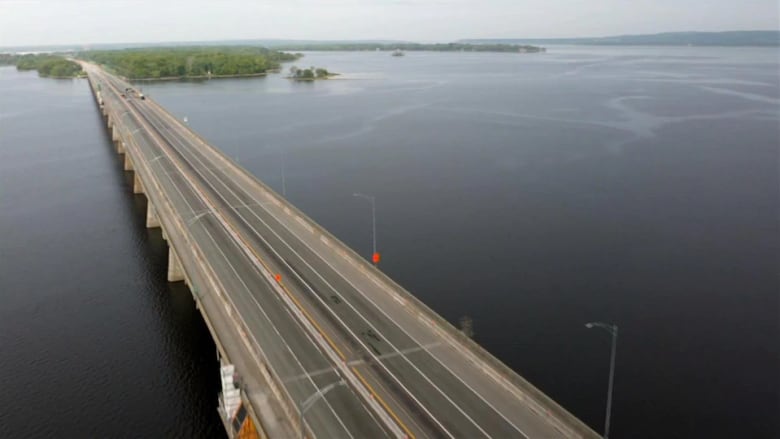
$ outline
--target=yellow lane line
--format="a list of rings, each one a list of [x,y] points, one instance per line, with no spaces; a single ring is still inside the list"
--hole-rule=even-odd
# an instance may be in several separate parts
[[[351,367],[354,373],[369,391],[383,407],[393,418],[401,427],[407,435],[407,439],[414,439],[415,437],[411,432],[401,420],[382,398],[377,395],[373,388],[362,375],[357,369],[356,367]]]

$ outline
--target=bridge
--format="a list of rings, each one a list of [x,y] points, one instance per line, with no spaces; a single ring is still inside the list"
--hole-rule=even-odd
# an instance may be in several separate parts
[[[222,388],[216,405],[229,437],[393,438],[595,438],[600,436],[553,401],[240,166],[125,81],[92,64],[82,63],[118,153],[124,155],[124,170],[133,172],[133,192],[147,196],[146,225],[160,228],[169,246],[168,281],[185,281],[213,337],[219,352]]]

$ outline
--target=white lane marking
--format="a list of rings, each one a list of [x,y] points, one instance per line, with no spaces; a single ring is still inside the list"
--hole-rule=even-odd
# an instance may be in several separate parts
[[[249,203],[245,203],[237,205],[233,205],[229,207],[236,208],[249,208],[257,206],[262,206],[271,203],[270,201],[264,201],[266,202]]]
[[[377,356],[376,359],[381,361],[387,359],[399,356],[406,356],[409,354],[417,352],[424,351],[428,352],[430,349],[441,345],[442,344],[437,342],[435,343],[431,343],[415,347],[404,349],[397,352],[393,352]],[[361,360],[354,362],[358,364],[364,363],[364,361]]]
[[[383,360],[401,355],[406,355],[423,350],[427,350],[439,346],[441,343],[432,343],[422,347],[405,349],[398,353],[393,352],[388,354],[381,355],[375,358]],[[285,379],[284,382],[288,382],[303,379],[309,376],[317,376],[335,371],[335,368],[331,367],[317,370],[309,373],[293,376]],[[367,362],[363,360],[353,360],[347,362],[347,365],[352,366],[360,366],[366,364]]]
[[[191,226],[197,221],[201,218],[213,212],[209,211],[205,211],[200,213],[199,213],[192,217],[187,223],[187,224]]]
[[[315,377],[330,373],[334,373],[336,370],[334,366],[329,368],[321,369],[310,372],[289,377],[282,380],[285,383],[294,382],[302,379],[306,379],[310,377]]]
[[[303,218],[299,216],[295,216],[296,219],[301,225],[303,227],[311,233],[314,233],[313,227],[307,224]]]

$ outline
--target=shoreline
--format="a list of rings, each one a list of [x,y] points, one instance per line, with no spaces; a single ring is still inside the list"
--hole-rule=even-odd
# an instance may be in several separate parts
[[[43,76],[39,74],[39,77],[43,78],[52,79],[83,79],[87,77],[86,75],[63,76]]]
[[[241,78],[258,77],[267,76],[269,72],[264,72],[260,73],[245,74],[225,75],[208,75],[186,76],[151,78],[130,78],[122,77],[130,82],[142,81],[146,82],[159,81],[170,81],[214,79],[233,78]]]
[[[286,79],[296,81],[311,82],[319,80],[323,80],[334,79],[343,75],[336,73],[332,73],[334,74],[329,74],[325,77],[302,78],[295,77],[291,76],[287,76]]]

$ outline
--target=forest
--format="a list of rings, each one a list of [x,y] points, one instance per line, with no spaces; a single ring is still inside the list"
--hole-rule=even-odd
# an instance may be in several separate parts
[[[67,59],[62,56],[49,54],[26,54],[22,55],[12,54],[0,54],[0,65],[5,64],[16,65],[17,69],[22,71],[29,70],[37,70],[40,77],[65,78],[77,77],[83,75],[82,67],[77,63]]]
[[[100,64],[109,70],[129,79],[191,78],[229,76],[256,75],[263,74],[271,70],[279,69],[281,62],[297,60],[301,55],[279,52],[260,47],[179,47],[175,48],[148,48],[102,51],[88,51],[79,53],[77,57]]]

